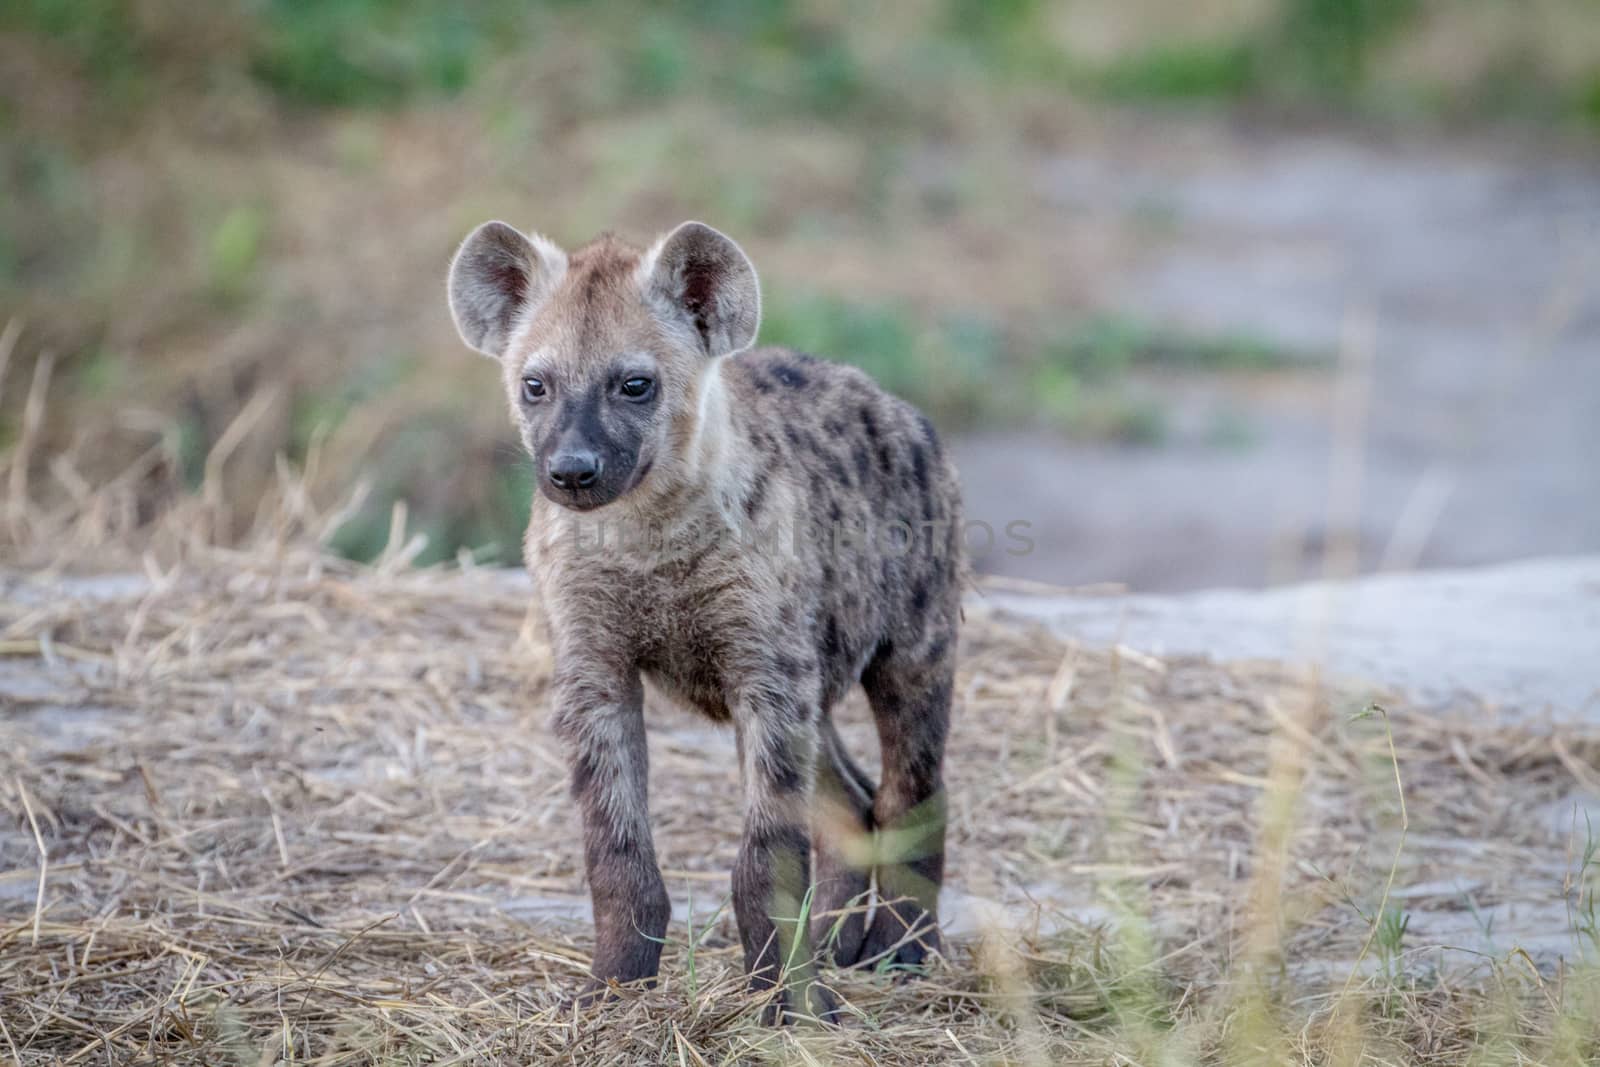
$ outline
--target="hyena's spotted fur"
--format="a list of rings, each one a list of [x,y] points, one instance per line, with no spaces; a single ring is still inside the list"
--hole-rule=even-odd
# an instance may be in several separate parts
[[[834,998],[813,980],[813,940],[838,963],[918,963],[937,945],[936,902],[943,871],[944,813],[941,766],[948,725],[959,610],[959,494],[951,468],[928,421],[855,369],[781,349],[750,349],[760,316],[755,270],[734,242],[702,224],[686,223],[645,253],[607,236],[569,255],[543,239],[491,222],[467,238],[451,270],[451,307],[466,342],[501,360],[513,414],[540,478],[525,548],[543,605],[556,657],[556,723],[569,749],[597,930],[593,975],[599,985],[654,976],[671,908],[653,852],[646,805],[647,756],[640,680],[736,729],[747,807],[732,896],[749,973],[759,987],[785,981],[774,1003],[794,1014],[830,1015]],[[846,753],[829,713],[856,682],[863,684],[877,723],[884,773],[876,786]],[[798,921],[813,883],[812,932]],[[876,900],[868,920],[868,889],[875,876]]]

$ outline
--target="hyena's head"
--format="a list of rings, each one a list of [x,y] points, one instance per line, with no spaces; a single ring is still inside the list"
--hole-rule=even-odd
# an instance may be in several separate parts
[[[503,222],[488,222],[468,236],[451,265],[448,287],[451,312],[466,344],[501,361],[513,415],[535,464],[540,490],[555,503],[580,511],[603,506],[642,485],[654,470],[656,485],[670,484],[683,475],[713,361],[753,344],[760,317],[759,285],[752,264],[736,243],[711,227],[693,221],[682,224],[644,253],[607,235],[570,254],[540,236],[521,233]]]

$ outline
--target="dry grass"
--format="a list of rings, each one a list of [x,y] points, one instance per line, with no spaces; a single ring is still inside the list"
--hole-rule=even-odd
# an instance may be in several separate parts
[[[562,1007],[588,962],[576,820],[544,711],[549,654],[526,621],[524,581],[503,571],[413,570],[401,515],[386,558],[367,569],[327,558],[312,535],[328,525],[287,474],[261,506],[249,550],[212,547],[219,492],[186,498],[136,538],[114,488],[86,495],[75,512],[11,508],[0,594],[0,1055],[25,1062],[1008,1063],[1587,1063],[1600,1049],[1592,855],[1572,804],[1600,794],[1600,731],[1501,718],[1483,707],[1358,713],[1367,700],[1278,665],[1222,666],[1080,647],[970,605],[951,759],[951,954],[922,979],[828,973],[856,1015],[839,1030],[765,1030],[738,976],[738,944],[722,901],[737,839],[739,791],[731,738],[671,708],[652,708],[653,809],[659,852],[677,904],[661,982],[579,1018]],[[846,740],[872,750],[863,708],[844,709]]]

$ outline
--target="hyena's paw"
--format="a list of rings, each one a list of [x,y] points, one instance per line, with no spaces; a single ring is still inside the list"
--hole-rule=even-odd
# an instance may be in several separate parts
[[[812,981],[803,986],[803,993],[793,985],[784,988],[776,993],[763,1009],[761,1017],[763,1023],[768,1026],[819,1023],[834,1025],[840,1021],[842,1010],[835,994],[819,983]]]
[[[879,904],[865,934],[856,966],[893,973],[903,976],[916,976],[922,974],[930,957],[941,954],[942,940],[936,916],[913,904]]]
[[[818,887],[818,898],[814,905],[810,933],[812,944],[819,946],[822,958],[840,967],[854,966],[860,959],[867,931],[867,917],[870,905],[869,877],[862,872],[858,877],[837,877]]]

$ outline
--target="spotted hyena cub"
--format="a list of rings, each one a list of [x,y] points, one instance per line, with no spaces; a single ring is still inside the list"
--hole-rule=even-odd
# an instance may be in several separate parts
[[[464,341],[500,361],[512,413],[539,479],[525,546],[555,650],[556,727],[569,749],[573,793],[581,813],[597,937],[591,990],[656,975],[670,908],[649,830],[642,683],[735,728],[746,803],[732,896],[748,972],[757,988],[779,987],[773,1014],[831,1016],[836,1002],[814,978],[814,944],[839,965],[917,964],[939,945],[935,906],[942,876],[946,805],[940,773],[950,714],[959,610],[959,499],[956,479],[928,420],[855,369],[781,348],[754,348],[761,305],[756,271],[738,244],[703,223],[684,223],[644,252],[607,235],[570,254],[543,238],[491,221],[468,236],[449,271],[449,304]],[[857,681],[866,689],[881,746],[882,782],[875,784],[844,749],[830,713]]]

